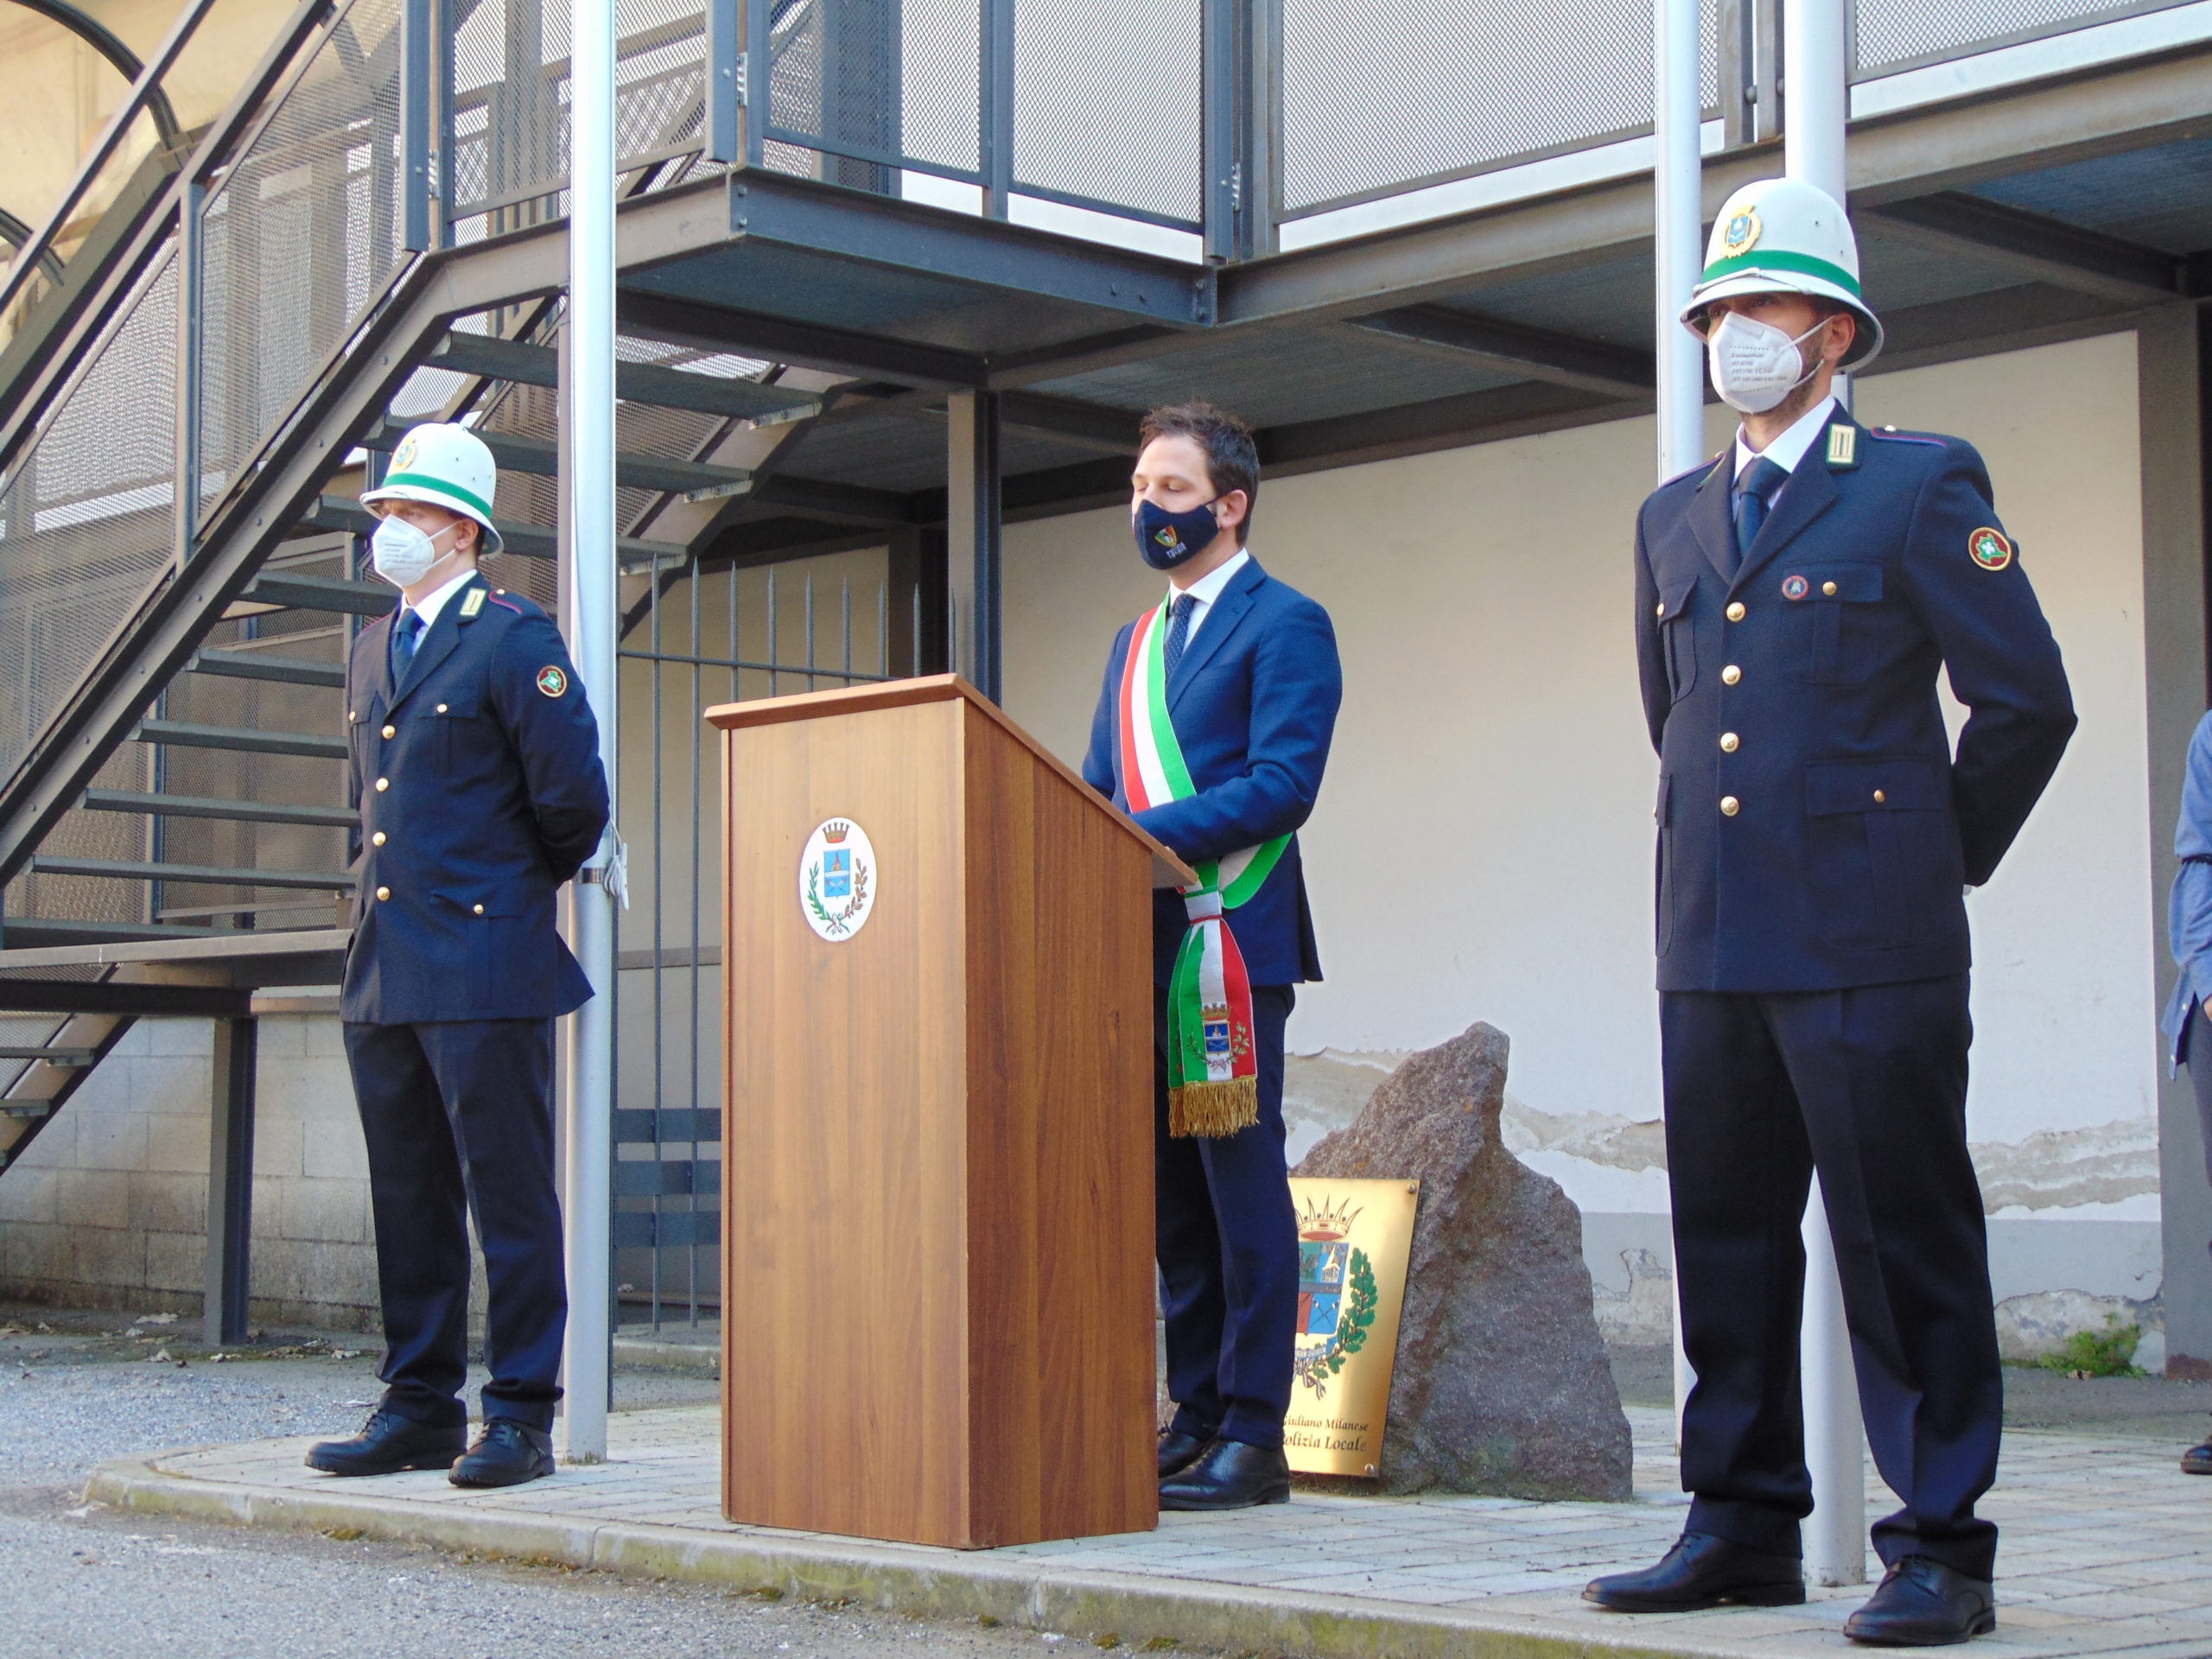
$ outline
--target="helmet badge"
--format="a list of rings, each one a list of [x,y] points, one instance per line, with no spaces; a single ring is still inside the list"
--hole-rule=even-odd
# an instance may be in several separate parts
[[[1763,224],[1756,207],[1746,207],[1729,219],[1723,231],[1723,246],[1729,256],[1739,255],[1754,247],[1763,232]]]
[[[411,433],[404,438],[395,453],[391,465],[393,471],[404,471],[410,469],[414,463],[417,444],[416,437]]]

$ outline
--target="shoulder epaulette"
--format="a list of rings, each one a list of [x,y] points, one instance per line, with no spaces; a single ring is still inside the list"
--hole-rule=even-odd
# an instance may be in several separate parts
[[[505,596],[505,590],[499,590],[491,596],[490,602],[520,615],[528,614],[522,605]]]
[[[1868,429],[1870,437],[1882,442],[1907,443],[1943,448],[1949,448],[1948,440],[1937,435],[1902,432],[1892,425],[1876,429]]]
[[[1662,481],[1656,488],[1663,489],[1700,475],[1708,474],[1719,464],[1724,461],[1727,452],[1724,450],[1714,456]]]

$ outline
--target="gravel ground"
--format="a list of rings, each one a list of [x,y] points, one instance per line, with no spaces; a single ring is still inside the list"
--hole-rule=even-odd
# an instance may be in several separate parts
[[[874,1659],[1097,1652],[1077,1637],[930,1622],[709,1589],[626,1580],[605,1573],[474,1561],[397,1545],[184,1522],[82,1503],[83,1484],[95,1464],[121,1455],[281,1434],[353,1432],[378,1393],[374,1353],[359,1351],[360,1338],[270,1331],[245,1354],[219,1363],[175,1325],[132,1325],[127,1316],[0,1308],[0,1655],[9,1659],[353,1659],[379,1652],[420,1659],[685,1659],[758,1655]],[[626,1373],[618,1377],[617,1409],[716,1396],[711,1379]]]

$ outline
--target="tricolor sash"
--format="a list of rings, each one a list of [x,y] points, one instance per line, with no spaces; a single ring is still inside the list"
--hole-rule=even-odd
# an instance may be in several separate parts
[[[1177,953],[1170,983],[1170,1134],[1178,1136],[1226,1136],[1258,1122],[1257,1066],[1249,982],[1226,914],[1250,899],[1264,884],[1290,842],[1287,835],[1195,866],[1199,882],[1182,890],[1189,926]],[[1166,602],[1135,623],[1119,695],[1122,777],[1132,813],[1190,798],[1196,793],[1168,710],[1164,650],[1170,614]]]

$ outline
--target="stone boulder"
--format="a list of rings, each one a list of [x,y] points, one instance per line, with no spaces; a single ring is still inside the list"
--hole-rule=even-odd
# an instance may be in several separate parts
[[[1345,1490],[1482,1493],[1544,1499],[1630,1497],[1632,1441],[1593,1314],[1592,1282],[1582,1255],[1580,1212],[1553,1180],[1526,1167],[1503,1143],[1500,1129],[1510,1039],[1480,1022],[1458,1039],[1410,1057],[1384,1082],[1356,1122],[1319,1141],[1294,1173],[1339,1179],[1419,1179],[1421,1184],[1378,1482],[1350,1484]]]

